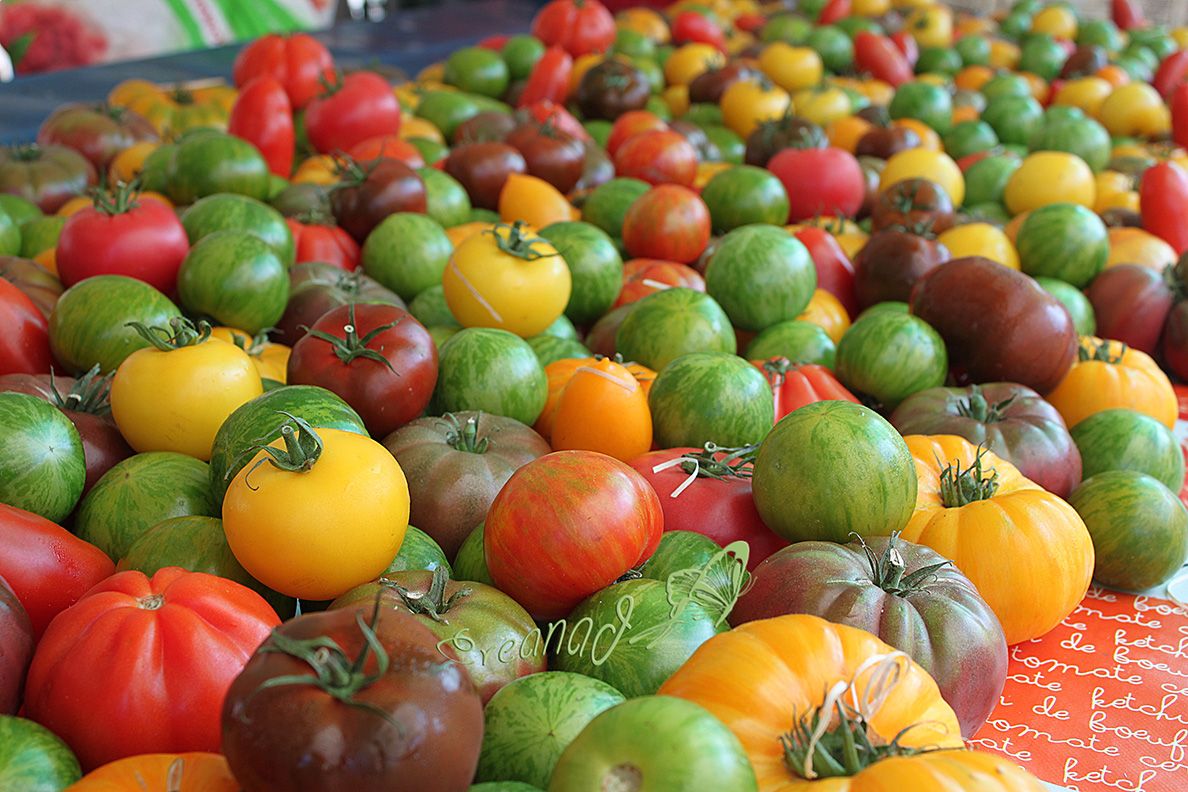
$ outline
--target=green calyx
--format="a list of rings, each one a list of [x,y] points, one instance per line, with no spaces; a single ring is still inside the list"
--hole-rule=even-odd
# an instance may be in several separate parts
[[[972,465],[963,469],[959,460],[955,460],[942,468],[940,475],[940,494],[943,505],[947,508],[958,508],[974,502],[992,498],[997,492],[999,485],[997,471],[991,468],[987,471],[983,469],[983,457],[989,450],[979,445]]]
[[[110,190],[98,190],[94,192],[93,204],[96,209],[109,216],[113,216],[125,213],[140,206],[138,199],[140,192],[139,184],[135,179],[132,183],[119,182]]]
[[[1115,365],[1121,362],[1128,350],[1128,345],[1121,342],[1116,352],[1111,352],[1109,341],[1102,341],[1095,341],[1089,344],[1083,344],[1078,347],[1078,362],[1103,362]]]
[[[759,444],[755,444],[737,447],[721,447],[708,441],[701,452],[682,454],[680,467],[685,473],[703,478],[711,478],[719,480],[725,480],[733,478],[748,479],[752,477],[754,462],[758,453]]]
[[[381,334],[399,324],[400,319],[378,327],[362,336],[358,335],[355,316],[356,304],[351,302],[348,311],[348,322],[344,327],[344,336],[340,337],[320,330],[308,329],[308,335],[331,344],[334,353],[344,364],[349,365],[358,358],[365,358],[382,364],[399,377],[391,362],[378,351],[367,346]]]
[[[807,780],[854,776],[877,762],[893,757],[918,755],[928,749],[906,748],[897,742],[910,727],[900,732],[889,744],[879,744],[872,737],[868,721],[859,714],[847,712],[840,699],[835,705],[832,713],[825,714],[825,707],[816,708],[797,720],[792,730],[779,738],[783,748],[785,765],[794,775]],[[828,725],[836,718],[836,725]]]
[[[501,223],[483,232],[493,235],[499,250],[507,254],[526,261],[533,261],[543,258],[547,258],[559,255],[556,251],[547,253],[536,250],[534,246],[538,244],[549,245],[548,241],[540,237],[528,235],[525,231],[526,224],[522,221],[516,221],[510,225]],[[506,235],[500,232],[506,229]]]
[[[324,449],[324,442],[306,421],[290,413],[277,410],[277,414],[286,416],[288,420],[279,427],[280,438],[284,441],[284,449],[269,445],[276,437],[262,438],[246,450],[241,459],[245,457],[250,458],[263,451],[266,455],[254,463],[245,474],[244,479],[249,488],[255,490],[249,480],[252,473],[263,464],[270,464],[282,471],[301,473],[311,470],[320,457]],[[228,471],[228,477],[237,471],[233,468]]]
[[[78,379],[64,396],[57,386],[52,368],[50,374],[50,394],[52,403],[59,409],[101,416],[110,415],[110,389],[114,371],[105,375],[101,374],[100,366],[97,364]]]
[[[401,600],[403,605],[413,614],[425,616],[436,622],[448,624],[447,614],[455,604],[469,596],[473,590],[469,588],[462,588],[446,599],[445,595],[446,587],[450,580],[449,573],[444,566],[439,566],[434,569],[429,589],[423,594],[410,591],[391,579],[381,577],[378,584],[395,593]]]
[[[488,438],[478,438],[478,422],[481,414],[469,417],[464,424],[454,413],[446,413],[441,418],[451,425],[446,437],[446,443],[456,450],[469,453],[484,454],[489,450],[490,443]]]
[[[974,385],[968,398],[959,401],[956,406],[958,415],[983,423],[994,423],[1004,421],[1005,413],[1017,398],[1017,393],[1002,401],[992,404],[985,398],[980,386]]]
[[[257,357],[261,355],[266,347],[270,344],[268,337],[268,332],[273,328],[269,328],[262,331],[254,337],[236,332],[231,333],[233,344],[238,347],[251,357]]]
[[[866,556],[871,570],[871,581],[885,592],[900,597],[907,597],[924,589],[934,578],[937,571],[951,563],[947,560],[936,564],[926,566],[906,575],[906,563],[896,544],[900,532],[896,531],[891,534],[886,549],[880,557],[867,545],[862,537],[855,533],[851,534],[859,544]]]
[[[203,343],[209,339],[211,334],[211,325],[205,321],[200,321],[196,324],[185,317],[175,317],[170,319],[169,328],[154,325],[150,327],[138,322],[129,322],[124,325],[133,328],[145,340],[154,347],[163,352],[173,351]]]
[[[356,614],[356,622],[364,641],[362,649],[355,658],[350,658],[338,642],[327,636],[304,639],[291,638],[275,630],[258,651],[283,654],[305,663],[315,673],[278,676],[263,682],[252,695],[271,688],[297,685],[313,687],[347,705],[371,712],[398,728],[398,724],[389,713],[369,703],[356,699],[357,695],[384,677],[390,666],[390,658],[378,637],[376,630],[381,610],[378,596],[370,620],[365,622],[361,614]],[[368,661],[373,654],[375,659],[373,673],[366,672]]]

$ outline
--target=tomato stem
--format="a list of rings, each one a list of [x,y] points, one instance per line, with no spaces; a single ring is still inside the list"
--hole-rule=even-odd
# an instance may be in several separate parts
[[[256,469],[267,463],[283,471],[303,473],[311,470],[320,457],[324,449],[324,442],[306,421],[286,411],[276,412],[289,418],[279,427],[280,437],[284,441],[285,449],[280,449],[268,444],[277,438],[269,437],[263,438],[246,450],[244,456],[253,456],[262,450],[266,455],[254,463],[244,476],[244,480],[250,489],[255,490],[248,479]],[[229,470],[228,475],[232,474],[235,470]]]
[[[154,325],[150,327],[138,322],[127,322],[124,326],[134,328],[140,336],[158,350],[165,352],[173,351],[191,346],[196,346],[208,340],[211,334],[211,325],[205,321],[200,321],[196,324],[184,317],[175,317],[170,319],[169,328]]]
[[[95,364],[90,370],[81,376],[64,396],[58,388],[52,367],[50,373],[50,393],[52,402],[60,409],[100,416],[110,415],[110,403],[109,399],[111,382],[115,371],[102,375],[99,364]]]
[[[443,566],[439,566],[434,569],[429,589],[423,594],[410,591],[395,581],[385,577],[379,578],[379,584],[399,597],[405,607],[413,614],[425,616],[436,622],[446,623],[445,616],[457,602],[471,595],[473,591],[471,588],[463,588],[457,591],[447,599],[445,595],[446,588],[450,580],[450,572]]]
[[[943,505],[947,508],[958,508],[980,500],[988,500],[994,496],[999,486],[997,471],[992,468],[987,471],[983,471],[983,459],[988,450],[979,444],[973,465],[963,469],[959,460],[955,460],[942,469],[940,475],[940,492]]]
[[[547,240],[536,236],[529,236],[525,231],[526,224],[522,221],[517,220],[512,224],[500,223],[483,232],[494,236],[499,250],[508,254],[527,261],[534,261],[541,258],[547,258],[560,255],[556,251],[549,253],[543,253],[534,249],[536,244],[549,244]],[[506,230],[506,235],[499,232]]]
[[[485,437],[480,439],[478,435],[478,422],[482,413],[468,417],[464,425],[454,413],[446,413],[441,418],[450,424],[450,430],[446,436],[446,443],[456,450],[476,454],[485,454],[489,448],[489,439]]]
[[[123,214],[140,206],[138,199],[140,192],[139,181],[135,179],[130,183],[118,182],[113,190],[95,190],[93,204],[96,209],[109,216]]]
[[[361,357],[383,364],[395,375],[399,376],[391,362],[378,351],[367,346],[380,335],[400,323],[399,319],[376,328],[361,337],[358,334],[355,315],[356,305],[353,301],[348,308],[348,322],[344,327],[345,337],[339,337],[320,330],[308,329],[308,335],[331,344],[333,351],[342,363],[349,365],[356,359]]]
[[[901,532],[895,531],[889,538],[887,547],[880,557],[866,543],[863,537],[855,533],[851,533],[867,557],[871,570],[871,581],[884,591],[895,596],[906,597],[923,590],[931,581],[937,571],[951,563],[947,560],[920,568],[905,577],[906,563],[896,544]]]
[[[1125,342],[1117,342],[1119,346],[1116,353],[1111,351],[1110,341],[1106,340],[1084,343],[1078,347],[1078,362],[1086,362],[1097,361],[1115,365],[1120,364],[1129,348]]]
[[[1003,421],[1007,410],[1014,402],[1019,394],[1013,395],[1003,401],[992,404],[985,398],[980,386],[974,385],[971,389],[969,398],[958,401],[956,407],[958,415],[962,417],[970,418],[981,423],[995,423]]]

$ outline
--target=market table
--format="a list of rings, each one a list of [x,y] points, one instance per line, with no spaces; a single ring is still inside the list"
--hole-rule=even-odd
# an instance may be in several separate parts
[[[345,68],[382,66],[412,74],[457,49],[491,35],[526,32],[537,4],[523,0],[447,0],[439,5],[399,10],[380,23],[348,22],[314,35],[329,47],[339,65]],[[69,102],[92,102],[107,95],[111,88],[126,79],[139,78],[165,84],[215,77],[230,79],[234,59],[241,46],[237,44],[205,50],[189,51],[161,57],[20,77],[10,83],[0,83],[0,144],[7,145],[32,141],[42,120],[55,108]]]

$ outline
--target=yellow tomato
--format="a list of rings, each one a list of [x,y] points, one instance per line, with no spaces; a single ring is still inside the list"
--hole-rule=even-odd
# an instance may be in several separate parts
[[[1188,49],[1188,27],[1182,26],[1173,29],[1170,33],[1178,48],[1181,49]]]
[[[76,195],[68,200],[60,206],[55,214],[61,217],[69,217],[84,209],[94,205],[94,198],[84,195]]]
[[[982,222],[975,222],[952,227],[939,235],[937,240],[949,250],[952,258],[971,256],[981,256],[992,260],[1018,271],[1020,267],[1017,251],[1005,233],[994,225]]]
[[[688,110],[690,106],[688,87],[686,84],[678,84],[669,86],[665,88],[661,96],[667,106],[674,117],[678,117],[684,115]]]
[[[632,30],[650,39],[657,44],[666,44],[670,39],[670,33],[668,25],[662,16],[654,10],[646,8],[633,8],[622,11],[616,16],[616,26],[620,29]]]
[[[159,144],[155,142],[143,141],[134,144],[118,153],[110,163],[108,173],[110,181],[130,183],[140,172],[147,157],[158,148]]]
[[[854,16],[865,17],[869,18],[876,17],[880,17],[888,13],[891,8],[891,4],[890,0],[853,0],[851,7],[851,11]]]
[[[338,182],[336,163],[330,155],[316,155],[308,158],[299,165],[292,178],[292,183],[297,184],[306,183],[330,185]]]
[[[191,323],[175,319],[170,329],[152,328],[153,345],[134,352],[119,365],[111,384],[110,398],[112,415],[121,434],[136,452],[170,451],[209,461],[215,435],[231,412],[263,392],[260,376],[248,353],[232,344],[213,338],[202,339]]]
[[[990,51],[989,66],[1000,69],[1014,69],[1018,64],[1021,53],[1019,47],[1009,42],[995,38],[990,41]]]
[[[1115,196],[1131,192],[1134,186],[1133,179],[1128,175],[1114,170],[1105,170],[1098,173],[1095,177],[1096,200],[1093,208],[1095,212],[1100,213],[1110,206],[1114,205]]]
[[[841,88],[823,87],[798,92],[793,101],[797,116],[810,121],[825,128],[835,121],[850,116],[853,110],[849,97]]]
[[[503,329],[525,338],[540,334],[561,315],[570,297],[572,285],[570,273],[565,261],[552,245],[538,236],[530,226],[500,224],[492,232],[472,236],[454,250],[443,276],[444,295],[451,312],[464,327],[485,327]]]
[[[830,145],[854,153],[858,142],[867,132],[874,128],[872,124],[859,116],[849,115],[831,122],[826,130]]]
[[[797,319],[810,322],[823,328],[835,344],[840,342],[842,337],[850,325],[850,318],[844,307],[835,295],[819,287],[814,293],[807,307]]]
[[[1054,98],[1054,104],[1077,107],[1090,117],[1097,118],[1103,103],[1114,89],[1110,83],[1100,77],[1090,76],[1070,81],[1061,87]]]
[[[903,118],[892,121],[892,125],[909,128],[916,132],[921,141],[920,148],[935,152],[943,152],[943,143],[938,133],[922,121],[912,118]]]
[[[329,600],[380,575],[398,551],[408,528],[409,488],[401,467],[383,445],[366,436],[330,428],[316,429],[316,443],[301,427],[288,440],[278,439],[269,444],[293,469],[283,470],[262,450],[237,474],[227,489],[222,508],[223,527],[231,550],[244,569],[263,584],[288,596],[314,600]],[[299,464],[303,457],[315,457],[306,467]]]
[[[953,23],[952,12],[944,5],[930,5],[914,9],[907,17],[904,29],[923,47],[951,48],[953,43]]]
[[[1081,158],[1071,153],[1050,151],[1040,151],[1028,155],[1008,179],[1004,194],[1004,204],[1013,215],[1055,203],[1076,203],[1091,209],[1094,205],[1096,197],[1095,179],[1091,169]]]
[[[760,67],[764,74],[785,91],[792,92],[816,86],[821,80],[823,73],[823,63],[817,52],[809,47],[795,47],[783,41],[777,41],[765,46],[759,56]]]
[[[522,221],[533,228],[543,228],[554,223],[575,220],[581,215],[553,185],[540,178],[526,174],[512,173],[508,177],[500,193],[498,207],[501,218],[508,223]]]
[[[971,16],[963,14],[956,20],[955,29],[956,39],[969,35],[981,35],[992,36],[996,31],[996,26],[994,20],[988,17]]]
[[[233,328],[221,326],[212,328],[211,337],[233,344],[244,350],[251,359],[261,378],[271,380],[285,384],[287,376],[287,366],[291,351],[288,346],[269,341],[265,332],[253,338],[248,332]]]
[[[882,106],[888,106],[894,97],[895,87],[883,81],[875,79],[871,79],[863,82],[860,91],[872,104]]]
[[[1170,131],[1170,114],[1159,93],[1150,85],[1144,82],[1138,81],[1115,88],[1102,104],[1099,113],[1099,120],[1114,137],[1138,136],[1155,137]]]
[[[118,107],[128,107],[132,101],[141,96],[154,94],[160,91],[160,87],[154,83],[141,79],[130,79],[117,84],[109,93],[107,99],[109,104]]]
[[[852,259],[858,254],[865,245],[870,237],[864,232],[858,232],[842,232],[834,234],[835,238],[848,257]]]
[[[1051,5],[1043,8],[1032,17],[1031,32],[1037,34],[1047,34],[1060,39],[1072,40],[1076,38],[1078,27],[1077,18],[1070,8],[1059,5]]]
[[[777,86],[752,80],[741,80],[733,83],[723,93],[720,104],[725,125],[745,140],[763,121],[776,121],[792,110],[792,101],[787,92]]]
[[[664,63],[663,70],[667,84],[688,85],[694,78],[711,69],[725,66],[725,56],[714,46],[701,43],[690,43],[681,46],[671,53]]]
[[[1114,209],[1122,209],[1138,213],[1140,209],[1140,198],[1138,193],[1133,191],[1107,193],[1104,197],[1099,195],[1095,205],[1095,211],[1099,213]]]
[[[401,139],[420,138],[431,140],[438,143],[445,144],[444,137],[434,124],[424,119],[410,115],[404,115],[398,135]]]
[[[420,83],[435,82],[444,82],[445,66],[444,62],[436,62],[425,67],[416,75],[416,82]]]
[[[921,178],[928,179],[941,185],[945,189],[955,206],[961,206],[965,195],[965,186],[962,172],[955,162],[945,153],[921,148],[899,151],[887,161],[880,178],[879,188],[880,193],[899,181],[911,178]]]
[[[1169,244],[1160,238],[1139,228],[1123,227],[1110,227],[1108,231],[1110,250],[1106,268],[1122,264],[1137,264],[1162,272],[1166,266],[1173,264],[1178,260],[1175,251]]]
[[[726,52],[732,56],[737,56],[757,43],[755,36],[747,32],[735,29],[727,32],[726,47]]]

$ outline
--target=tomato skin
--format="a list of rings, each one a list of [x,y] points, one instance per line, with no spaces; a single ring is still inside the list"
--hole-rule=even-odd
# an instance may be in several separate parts
[[[656,472],[656,467],[686,454],[698,454],[702,449],[680,447],[649,452],[628,463],[644,478],[657,494],[664,513],[665,531],[692,531],[706,536],[723,547],[735,541],[746,541],[749,546],[748,568],[753,570],[763,560],[781,548],[789,543],[771,531],[761,520],[753,500],[750,479],[731,476],[719,479],[700,475],[676,497],[671,496],[691,475],[678,466],[670,466]]]
[[[178,272],[189,249],[189,241],[184,227],[172,208],[152,198],[142,198],[134,201],[126,211],[111,214],[96,207],[88,207],[70,216],[65,223],[58,241],[56,259],[59,277],[65,287],[97,275],[123,275],[141,280],[167,295],[176,293]]]
[[[97,547],[78,538],[60,526],[33,513],[0,503],[0,572],[29,615],[35,639],[39,639],[55,616],[73,604],[94,586],[114,572],[114,562]]]
[[[55,212],[71,198],[82,193],[96,182],[97,175],[94,166],[82,154],[64,146],[55,145],[0,148],[0,192],[16,194],[36,204],[45,213]]]
[[[490,573],[498,588],[513,597],[538,621],[563,617],[588,596],[610,584],[655,551],[663,531],[663,514],[657,494],[634,469],[608,456],[589,451],[559,451],[531,461],[513,474],[493,502],[485,523],[484,552]],[[567,563],[561,567],[550,559],[567,558]],[[550,531],[541,533],[539,525],[551,525]]]
[[[861,208],[866,194],[866,183],[861,166],[853,155],[841,149],[834,148],[818,149],[801,149],[789,148],[778,153],[768,162],[768,168],[784,185],[789,197],[790,208],[789,222],[797,222],[821,215],[854,217]]]
[[[1170,55],[1161,62],[1151,82],[1165,101],[1170,101],[1172,95],[1176,88],[1183,83],[1188,75],[1188,51],[1180,50]]]
[[[643,258],[656,258],[685,264],[696,260],[710,240],[711,220],[707,206],[695,192],[678,185],[661,185],[654,188],[632,204],[625,215],[623,226],[623,238],[627,251],[633,256]]]
[[[1140,186],[1140,203],[1144,229],[1154,234],[1170,244],[1178,256],[1188,250],[1188,225],[1182,219],[1188,215],[1188,172],[1173,162],[1165,161],[1148,168],[1142,175]]]
[[[562,193],[569,193],[577,184],[585,170],[586,148],[580,140],[548,124],[529,121],[514,128],[504,142],[520,151],[525,161],[527,173],[542,179],[549,183]]]
[[[859,71],[863,71],[880,80],[896,87],[912,80],[913,72],[908,60],[891,39],[863,30],[854,39],[855,65]]]
[[[286,218],[286,222],[293,236],[296,256],[294,264],[309,262],[323,262],[333,265],[351,273],[357,268],[361,252],[360,247],[346,231],[336,225],[325,225],[314,223],[303,223],[291,218]]]
[[[291,174],[295,153],[295,134],[291,103],[281,83],[273,77],[264,75],[253,79],[244,85],[231,111],[228,123],[228,132],[253,143],[263,156],[273,174],[286,178]]]
[[[842,305],[849,316],[857,316],[858,306],[854,283],[854,265],[834,236],[822,228],[809,226],[797,230],[794,236],[803,243],[809,252],[816,268],[818,287],[827,291],[834,295]]]
[[[292,384],[317,385],[335,393],[357,411],[372,435],[382,437],[416,418],[427,405],[437,378],[437,348],[427,330],[404,309],[390,305],[358,304],[339,307],[323,315],[293,347],[288,366],[288,382]],[[359,339],[392,322],[396,325],[379,333],[365,347],[382,355],[393,367],[363,356],[345,363],[337,354],[335,346],[312,332],[326,333],[340,339],[345,336],[344,327],[352,324]]]
[[[816,25],[830,25],[852,15],[852,4],[851,0],[829,0],[819,14],[816,21]]]
[[[1181,147],[1188,146],[1188,82],[1177,85],[1170,98],[1171,112],[1172,134],[1175,144]],[[1188,55],[1188,50],[1183,52]]]
[[[227,690],[255,649],[281,621],[266,601],[251,589],[224,578],[168,566],[149,578],[136,570],[117,573],[90,590],[79,602],[61,614],[45,633],[34,656],[26,689],[27,714],[68,741],[86,770],[134,754],[196,750],[217,752],[220,742],[220,713]],[[95,686],[95,673],[112,682],[111,686]],[[96,717],[110,728],[95,729]]]
[[[45,317],[29,297],[8,280],[0,278],[0,331],[0,374],[44,374],[49,372],[54,363],[49,345],[48,324]]]
[[[56,144],[70,147],[83,154],[98,171],[104,171],[119,152],[139,142],[146,141],[154,142],[159,138],[152,124],[138,114],[123,107],[76,105],[62,105],[44,121],[38,131],[37,140],[42,146]]]
[[[410,212],[425,213],[427,206],[427,194],[424,182],[416,172],[401,160],[383,158],[360,167],[359,172],[331,193],[331,206],[337,222],[357,243],[362,244],[374,228],[387,217],[398,212]]]
[[[263,75],[270,75],[282,84],[294,109],[302,109],[322,91],[321,79],[332,79],[334,72],[333,59],[328,49],[312,36],[305,34],[286,36],[274,34],[264,36],[244,47],[236,57],[233,67],[233,78],[236,86],[242,89],[253,78]]]
[[[613,44],[616,33],[614,17],[598,0],[552,0],[538,11],[532,22],[531,34],[549,46],[558,46],[575,57],[589,53],[605,51]]]
[[[568,96],[573,65],[573,58],[562,47],[554,46],[548,48],[533,68],[521,93],[516,106],[524,109],[541,101],[549,101],[559,105],[563,104]]]
[[[425,163],[420,151],[412,144],[394,134],[388,134],[367,139],[353,146],[347,154],[358,162],[365,162],[387,157],[399,160],[415,169],[424,167]]]
[[[617,307],[635,302],[659,290],[672,287],[683,287],[703,292],[707,291],[705,281],[701,274],[691,267],[673,262],[644,258],[637,258],[625,262],[623,275],[625,281],[613,307]]]
[[[401,112],[399,102],[384,78],[372,72],[361,71],[350,74],[311,101],[305,111],[304,121],[309,141],[319,153],[345,151],[370,138],[400,132]]]
[[[644,110],[636,110],[624,113],[614,121],[607,139],[605,149],[610,156],[614,157],[620,147],[630,139],[645,132],[669,130],[668,124],[651,112]]]
[[[686,11],[679,13],[671,22],[671,32],[673,44],[678,46],[686,43],[695,42],[708,44],[723,52],[726,52],[726,39],[722,29],[704,14],[693,11]]]
[[[697,153],[693,146],[679,133],[667,130],[643,132],[628,139],[619,146],[614,156],[615,170],[618,177],[637,178],[650,184],[676,184],[686,187],[692,187],[697,171]]]
[[[1111,18],[1120,30],[1124,31],[1145,26],[1147,23],[1141,7],[1135,0],[1111,0]]]
[[[751,361],[765,376],[772,388],[775,404],[775,422],[802,406],[824,400],[841,400],[859,403],[858,399],[840,383],[827,367],[816,364],[793,364],[786,358],[778,357],[767,360],[757,360]]]

